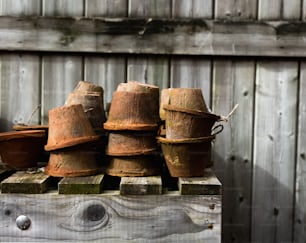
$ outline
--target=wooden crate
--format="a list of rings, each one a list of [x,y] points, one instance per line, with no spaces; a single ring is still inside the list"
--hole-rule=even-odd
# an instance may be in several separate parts
[[[2,217],[0,231],[0,238],[5,241],[39,241],[43,240],[54,241],[64,240],[79,241],[96,241],[105,240],[109,242],[221,242],[221,184],[212,171],[208,169],[203,178],[172,178],[172,182],[161,176],[143,177],[114,177],[102,174],[92,176],[72,178],[54,178],[46,175],[42,172],[35,173],[17,172],[2,177],[0,200],[1,205],[0,209]],[[18,227],[16,221],[21,214],[25,220],[24,225]],[[5,175],[2,171],[0,175]]]

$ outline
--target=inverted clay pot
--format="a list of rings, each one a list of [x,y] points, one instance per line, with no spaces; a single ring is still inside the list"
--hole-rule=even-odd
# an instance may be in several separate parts
[[[94,175],[98,173],[99,169],[96,159],[96,154],[92,151],[86,149],[82,149],[78,148],[79,149],[69,149],[53,151],[51,152],[48,164],[45,168],[45,173],[51,176],[58,177],[72,177],[85,176]]]
[[[45,150],[48,151],[69,147],[80,144],[97,141],[100,138],[95,133],[85,113],[81,104],[73,105],[59,107],[49,110],[49,128],[48,141]]]
[[[209,136],[211,135],[214,124],[221,119],[221,117],[212,113],[205,112],[196,110],[192,110],[184,108],[180,108],[169,105],[163,105],[166,112],[165,129],[166,127],[166,138],[172,139],[195,138]]]
[[[73,92],[99,92],[102,97],[103,97],[104,91],[102,87],[91,82],[87,81],[79,81]]]
[[[104,128],[107,130],[157,130],[158,128],[158,122],[160,121],[158,112],[159,106],[158,100],[155,99],[150,93],[146,92],[136,92],[118,91],[114,91],[108,118],[106,123],[104,123]]]
[[[157,149],[156,135],[154,132],[138,131],[120,131],[116,132],[110,132],[109,134],[108,143],[107,147],[106,154],[114,156],[128,156],[146,154],[151,153]]]
[[[44,130],[32,130],[30,131],[16,131],[6,132],[0,133],[0,153],[1,159],[5,166],[5,167],[18,170],[37,166],[38,158],[42,154],[44,150],[44,146],[46,139],[46,135]]]
[[[166,114],[164,109],[164,105],[169,105],[174,106],[180,108],[184,108],[192,110],[197,110],[205,112],[208,112],[208,109],[206,103],[202,94],[202,90],[198,88],[167,88],[169,89],[164,89],[161,91],[160,106],[159,111],[161,119],[164,120],[166,119]]]
[[[206,168],[211,165],[210,159],[211,145],[212,140],[216,137],[212,136],[200,138],[182,139],[170,139],[159,137],[158,140],[161,144],[162,151],[170,174],[173,177],[198,177],[203,176],[205,167]]]
[[[131,176],[135,177],[140,176],[151,176],[160,174],[161,170],[161,164],[154,155],[141,155],[137,156],[115,157],[111,157],[110,163],[107,168],[106,173],[112,176],[127,177]]]
[[[73,92],[69,94],[67,99],[65,105],[82,104],[85,113],[90,122],[92,127],[97,134],[102,134],[104,133],[103,124],[106,120],[103,101],[103,96],[98,92],[88,91],[84,91],[80,92]]]

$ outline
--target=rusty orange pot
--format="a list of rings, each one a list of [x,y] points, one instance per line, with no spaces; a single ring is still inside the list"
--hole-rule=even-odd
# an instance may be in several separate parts
[[[221,117],[212,113],[205,112],[196,110],[192,110],[184,108],[180,108],[169,105],[163,105],[166,112],[166,118],[165,122],[166,130],[166,137],[170,139],[174,139],[193,138],[209,136],[211,135],[214,124],[221,119]],[[219,133],[223,130],[219,130],[218,133]]]
[[[111,157],[110,163],[106,169],[106,173],[112,176],[126,177],[133,176],[137,177],[138,176],[151,176],[160,174],[161,170],[161,164],[157,159],[155,155],[140,155],[138,156],[115,157]]]
[[[169,88],[167,89],[163,89],[161,92],[160,107],[159,111],[161,119],[164,120],[166,119],[166,113],[164,109],[164,105],[169,105],[180,108],[184,108],[192,110],[197,110],[205,112],[208,112],[208,109],[206,103],[202,94],[202,90],[198,88]]]
[[[108,118],[106,123],[104,123],[104,128],[107,130],[157,130],[159,121],[160,121],[158,112],[159,106],[158,100],[155,99],[150,93],[146,92],[138,92],[118,91],[114,91]]]
[[[215,137],[213,136],[208,136],[208,137],[185,139],[169,139],[161,137],[157,138],[159,143],[160,141],[162,150],[169,172],[172,177],[194,177],[203,176],[205,168],[211,165],[210,159],[211,149],[211,143]]]
[[[51,176],[58,177],[73,177],[94,175],[99,172],[99,167],[96,160],[96,153],[88,149],[78,147],[77,149],[71,149],[59,150],[50,152],[50,156],[48,164],[45,168],[45,173]]]
[[[49,110],[49,132],[47,145],[45,147],[45,151],[50,151],[64,148],[74,146],[80,144],[97,141],[100,138],[95,133],[85,113],[81,104],[73,105],[59,107]]]
[[[106,120],[105,112],[104,109],[103,98],[100,94],[99,92],[94,92],[90,91],[82,92],[78,91],[80,92],[73,92],[69,94],[67,99],[65,103],[65,105],[81,104],[87,117],[90,122],[92,127],[97,134],[102,134],[104,133],[103,124]]]
[[[6,132],[0,133],[0,153],[1,159],[4,164],[6,168],[14,169],[18,170],[37,166],[38,158],[42,154],[44,150],[44,146],[46,139],[46,135],[44,130],[32,130],[28,131],[16,131]]]
[[[126,156],[146,154],[151,153],[157,149],[156,135],[154,132],[138,131],[120,131],[116,132],[109,132],[108,144],[106,154],[114,156]]]
[[[79,81],[73,92],[99,92],[101,96],[102,98],[104,94],[104,91],[102,87],[98,85],[88,81]]]

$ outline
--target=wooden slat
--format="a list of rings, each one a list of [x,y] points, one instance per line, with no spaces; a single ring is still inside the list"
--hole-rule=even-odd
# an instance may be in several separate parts
[[[301,12],[302,0],[283,0],[283,14],[282,19],[289,20],[300,20],[301,14]]]
[[[58,184],[58,193],[61,194],[98,194],[102,192],[102,190],[104,174],[98,174],[100,175],[87,176],[79,177],[63,178]]]
[[[178,179],[178,184],[179,190],[181,195],[221,195],[222,193],[221,191],[222,187],[221,183],[213,172],[212,170],[206,170],[204,175],[201,177],[179,178]]]
[[[280,20],[281,18],[281,14],[282,8],[281,10],[283,0],[280,1],[276,0],[270,1],[262,0],[258,0],[258,19],[263,20]]]
[[[92,241],[103,242],[150,242],[154,243],[163,242],[171,243],[178,242],[202,242],[221,243],[221,196],[183,196],[175,195],[141,196],[99,195],[60,195],[48,194],[34,195],[0,194],[0,212],[1,216],[0,227],[0,240],[5,242],[36,241],[57,241],[88,242]],[[25,215],[32,221],[29,230],[18,230],[15,220],[20,215]]]
[[[37,16],[41,15],[41,0],[13,0],[15,1],[7,0],[1,0],[0,7],[0,15],[5,16],[30,16],[37,15]]]
[[[151,17],[161,17],[170,16],[171,12],[171,1],[173,0],[148,0],[144,1],[138,0],[129,0],[129,16],[140,17],[146,17],[144,16]]]
[[[42,193],[46,192],[48,188],[48,184],[51,180],[51,177],[41,172],[37,173],[34,174],[22,171],[18,171],[3,181],[1,183],[1,192],[4,193],[20,193],[33,194]]]
[[[83,0],[42,0],[43,2],[43,15],[46,16],[83,16],[84,9]]]
[[[120,194],[123,195],[152,195],[161,194],[162,192],[162,181],[160,176],[149,176],[147,177],[123,177],[121,178],[120,187]]]
[[[220,19],[228,18],[231,19],[256,19],[257,15],[257,0],[251,0],[247,1],[243,0],[215,0],[215,18]]]
[[[294,185],[295,172],[296,136],[297,92],[298,62],[273,62],[263,61],[258,63],[256,77],[255,119],[254,146],[254,159],[252,219],[252,242],[292,242],[293,219]]]
[[[300,68],[300,82],[299,105],[298,118],[299,118],[298,136],[297,155],[296,178],[295,203],[294,233],[294,238],[293,242],[302,243],[306,240],[306,231],[305,227],[306,223],[306,210],[305,206],[306,198],[306,162],[305,164],[306,156],[306,150],[305,146],[306,138],[306,128],[305,124],[306,116],[306,63],[302,61]]]
[[[26,54],[0,54],[0,87],[1,85],[0,94],[0,131],[7,131],[12,130],[12,125],[19,123],[25,123],[38,124],[40,120],[40,113],[38,108],[41,102],[40,99],[40,85],[39,81],[40,75],[39,56]]]
[[[231,60],[216,60],[213,64],[213,84],[212,95],[213,111],[218,114],[227,115],[236,103],[240,105],[227,123],[223,121],[224,130],[216,136],[215,142],[213,144],[212,154],[214,163],[214,170],[217,176],[222,181],[223,197],[223,237],[226,242],[249,242],[251,225],[250,224],[250,209],[252,205],[251,199],[252,177],[253,113],[255,65],[254,61],[232,61]]]
[[[118,17],[125,17],[127,16],[128,2],[127,0],[86,0],[85,3],[86,8],[86,12],[85,15],[89,17]]]
[[[205,55],[282,56],[286,57],[299,56],[305,56],[306,51],[304,35],[305,31],[305,23],[301,22],[250,22],[228,21],[224,22],[194,19],[171,20],[145,19],[90,19],[65,17],[67,18],[27,17],[20,18],[12,17],[0,17],[0,50],[56,51],[73,52],[118,53],[135,53]]]
[[[172,7],[172,16],[180,18],[192,17],[193,18],[207,18],[211,19],[213,16],[213,0],[204,0],[206,1],[200,0],[191,0],[187,1],[183,0],[173,0]]]

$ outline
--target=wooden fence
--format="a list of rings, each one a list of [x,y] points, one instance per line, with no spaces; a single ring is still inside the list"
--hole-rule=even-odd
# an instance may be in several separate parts
[[[227,114],[237,102],[239,107],[216,140],[213,147],[214,169],[223,185],[223,242],[295,242],[304,243],[306,238],[306,146],[306,21],[306,1],[298,0],[111,0],[0,0],[0,7],[0,131],[10,130],[14,123],[27,123],[33,111],[39,108],[32,118],[31,123],[47,123],[49,109],[62,105],[79,80],[88,80],[101,85],[105,91],[105,103],[111,101],[112,93],[120,82],[134,80],[158,85],[160,89],[170,87],[198,87],[202,89],[205,99],[215,113]]]

